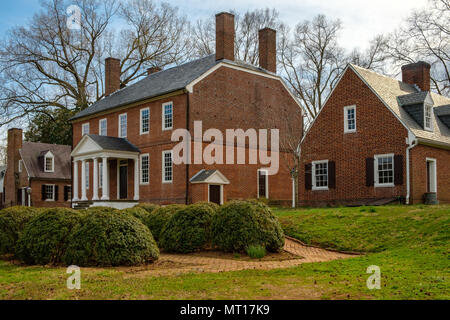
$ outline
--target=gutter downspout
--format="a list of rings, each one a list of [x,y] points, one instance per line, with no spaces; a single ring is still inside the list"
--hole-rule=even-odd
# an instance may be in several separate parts
[[[417,146],[418,142],[416,138],[414,137],[413,139],[410,138],[407,140],[411,141],[412,140],[412,142],[410,142],[406,150],[406,166],[407,178],[407,193],[405,202],[407,206],[408,205],[410,204],[410,150],[416,146]]]
[[[189,91],[185,91],[186,93],[187,100],[186,109],[186,129],[189,133],[190,131],[190,95]],[[189,165],[190,161],[187,161],[186,166],[186,205],[189,205],[189,182],[190,184],[189,177],[189,170],[190,166]],[[189,156],[188,159],[190,159],[191,149],[191,144],[189,143],[187,152],[189,152]]]

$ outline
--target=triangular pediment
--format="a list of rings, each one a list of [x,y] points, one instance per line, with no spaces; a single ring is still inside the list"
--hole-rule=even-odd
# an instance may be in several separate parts
[[[71,154],[72,157],[76,157],[92,153],[101,152],[105,150],[97,144],[94,140],[87,135],[85,135],[77,145],[74,149]]]

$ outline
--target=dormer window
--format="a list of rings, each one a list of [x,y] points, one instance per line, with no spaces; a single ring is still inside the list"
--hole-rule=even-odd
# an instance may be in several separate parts
[[[424,110],[424,126],[425,130],[432,131],[433,131],[433,124],[432,120],[433,108],[431,105],[425,105]]]
[[[54,157],[52,153],[50,152],[49,152],[45,155],[44,160],[44,171],[47,172],[54,172]]]

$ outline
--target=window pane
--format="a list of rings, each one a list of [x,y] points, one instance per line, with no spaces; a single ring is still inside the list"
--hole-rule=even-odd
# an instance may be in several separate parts
[[[393,161],[393,157],[391,156],[387,156],[383,157],[379,157],[377,161],[378,161],[377,165],[378,175],[378,184],[391,184],[394,182]]]
[[[146,109],[141,111],[141,127],[142,133],[148,133],[149,131],[149,109]]]
[[[54,186],[52,185],[46,185],[45,188],[46,195],[46,199],[50,200],[54,200]]]
[[[99,134],[102,136],[107,136],[107,121],[108,120],[104,119],[100,121],[100,130]]]
[[[173,127],[173,108],[172,104],[170,104],[164,106],[164,127],[165,129],[169,129]]]
[[[171,182],[173,178],[172,158],[172,156],[171,151],[166,153],[164,153],[164,157],[163,162],[164,160],[164,181],[167,182]]]
[[[328,163],[317,163],[319,164],[315,164],[315,181],[316,187],[328,187]]]
[[[84,135],[89,134],[90,128],[89,123],[85,123],[87,124],[83,124],[82,127],[82,135]]]
[[[141,159],[141,183],[148,183],[149,181],[149,156],[142,156]]]
[[[54,171],[53,170],[53,159],[50,157],[46,157],[45,160],[45,171],[50,172]]]
[[[99,188],[103,188],[103,163],[100,162],[99,165]]]
[[[125,114],[120,116],[120,127],[119,131],[120,137],[127,137],[127,115]]]

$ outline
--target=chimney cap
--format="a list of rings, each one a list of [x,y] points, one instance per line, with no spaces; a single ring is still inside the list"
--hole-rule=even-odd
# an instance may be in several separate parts
[[[234,18],[235,15],[229,12],[227,12],[223,11],[223,12],[218,13],[217,12],[216,17],[222,15],[226,15],[233,16]]]
[[[411,69],[419,67],[424,67],[428,69],[431,69],[431,65],[429,63],[422,61],[418,61],[418,62],[405,65],[404,64],[401,68],[402,70]]]
[[[105,61],[110,60],[120,61],[120,59],[112,57],[109,57],[105,59]]]
[[[272,28],[268,27],[266,27],[261,29],[260,28],[259,32],[268,31],[275,32],[276,34],[276,30]]]

